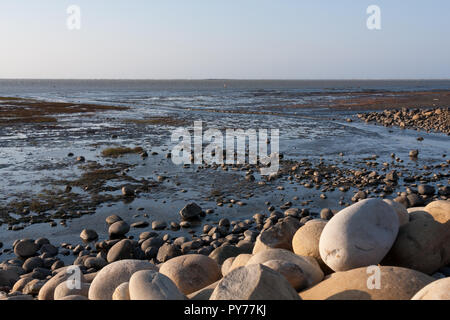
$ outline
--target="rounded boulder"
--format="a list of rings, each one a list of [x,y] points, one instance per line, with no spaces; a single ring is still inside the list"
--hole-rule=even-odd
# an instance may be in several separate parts
[[[170,259],[161,265],[160,272],[172,280],[183,294],[187,295],[197,291],[215,282],[221,278],[221,271],[216,261],[204,255],[196,254],[189,254]]]
[[[180,292],[175,284],[166,276],[158,272],[149,270],[144,270],[134,273],[131,277],[129,283],[129,292],[131,300],[185,300],[185,296]]]
[[[135,272],[143,270],[149,270],[158,271],[158,267],[153,264],[146,261],[136,260],[121,260],[112,263],[106,266],[98,272],[91,284],[89,291],[89,300],[111,300],[115,289],[121,284],[129,281],[130,278]]]
[[[376,199],[366,199],[344,209],[335,215],[327,224],[322,232],[319,243],[319,247],[320,255],[325,264],[335,271],[344,271],[365,266],[376,265],[384,258],[392,246],[397,236],[399,228],[399,220],[397,214],[393,208],[382,200]]]

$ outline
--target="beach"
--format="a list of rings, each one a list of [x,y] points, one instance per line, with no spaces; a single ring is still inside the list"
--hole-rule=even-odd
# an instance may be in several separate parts
[[[325,299],[320,285],[327,286],[325,275],[350,272],[358,267],[381,264],[386,275],[405,272],[396,268],[413,270],[423,286],[399,290],[398,295],[385,293],[385,298],[409,299],[434,279],[449,278],[450,251],[445,241],[450,237],[448,202],[449,197],[450,101],[449,81],[350,81],[322,82],[213,80],[209,81],[91,81],[29,81],[3,83],[0,93],[0,175],[3,182],[0,188],[0,259],[5,275],[1,285],[6,299],[54,299],[55,286],[48,288],[63,268],[73,264],[81,266],[86,290],[72,295],[88,298],[112,298],[121,282],[106,294],[91,290],[97,274],[117,262],[128,263],[138,272],[160,270],[178,286],[160,296],[133,285],[125,293],[135,292],[137,298],[201,298],[228,299],[231,293],[225,284],[246,272],[277,281],[277,276],[264,268],[232,272],[253,259],[292,276],[287,278],[294,288],[295,298]],[[419,261],[439,250],[439,261],[431,265],[419,266],[397,253],[397,244],[403,231],[399,221],[395,219],[384,228],[392,229],[384,251],[369,262],[347,262],[352,268],[322,261],[294,260],[309,254],[294,241],[297,233],[317,223],[321,231],[345,210],[359,212],[358,205],[368,205],[384,222],[392,218],[392,213],[402,212],[405,225],[414,222],[414,227],[425,218],[435,221],[427,230],[440,230],[441,239],[424,239],[425,256],[416,255]],[[279,129],[279,171],[275,174],[263,177],[260,164],[174,164],[172,157],[171,133],[179,127],[192,131],[195,121],[201,121],[206,129]],[[174,270],[172,259],[201,265],[208,277],[199,279],[195,285],[180,284],[174,274],[190,271]],[[280,285],[271,295],[254,296],[270,299],[278,295],[286,299],[293,298],[291,290]],[[136,283],[144,283],[156,275],[144,272]],[[19,252],[16,247],[21,241],[27,252]],[[274,256],[259,257],[266,248]],[[249,292],[241,299],[250,299],[255,292]]]

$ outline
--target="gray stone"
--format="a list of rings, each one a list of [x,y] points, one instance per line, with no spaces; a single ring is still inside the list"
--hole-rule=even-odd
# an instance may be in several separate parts
[[[80,237],[83,241],[90,242],[95,240],[98,239],[98,235],[96,231],[91,229],[83,229],[81,233],[80,232]]]
[[[27,258],[35,255],[39,247],[35,244],[33,240],[29,239],[23,239],[18,242],[14,247],[14,252],[18,257]]]
[[[124,239],[115,244],[108,252],[107,256],[107,260],[109,263],[114,262],[120,260],[131,259],[133,256],[133,252],[134,246],[132,241],[128,239]]]
[[[108,232],[110,237],[113,239],[122,237],[130,230],[130,226],[124,221],[120,221],[113,223],[109,228]]]
[[[399,220],[397,214],[392,207],[383,201],[378,199],[366,199],[344,209],[335,215],[326,225],[323,230],[320,238],[319,247],[320,254],[323,262],[335,271],[343,271],[365,266],[376,265],[381,262],[392,246],[397,236],[399,228]]]
[[[197,218],[202,214],[202,210],[201,207],[194,203],[189,203],[181,210],[180,211],[180,215],[182,219],[187,220],[192,220]]]

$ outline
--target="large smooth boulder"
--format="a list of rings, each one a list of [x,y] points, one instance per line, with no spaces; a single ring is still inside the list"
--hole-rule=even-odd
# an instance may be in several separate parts
[[[412,298],[414,294],[434,280],[433,278],[418,271],[398,267],[384,266],[380,266],[379,273],[366,267],[340,272],[333,273],[320,283],[313,287],[299,293],[303,300],[408,300]],[[375,279],[379,275],[379,282]]]
[[[304,225],[298,229],[293,238],[292,241],[293,252],[298,255],[305,256],[309,256],[314,257],[319,264],[322,270],[326,273],[330,273],[331,269],[322,261],[319,250],[319,243],[321,234],[326,225],[328,221],[323,220],[319,219],[314,219],[309,221]]]
[[[388,199],[386,199],[382,200],[392,207],[397,214],[397,215],[399,219],[399,226],[401,226],[409,222],[409,214],[407,208],[402,204],[398,202]]]
[[[222,273],[223,275],[224,276],[233,270],[238,268],[242,266],[245,266],[253,255],[251,254],[241,254],[234,258],[234,259],[231,265],[225,273]]]
[[[267,267],[260,264],[254,264],[236,269],[227,274],[218,284],[211,295],[210,300],[301,300],[295,290],[283,275]]]
[[[54,300],[54,294],[55,290],[58,286],[60,284],[68,280],[78,280],[82,283],[86,282],[84,276],[78,268],[77,272],[76,267],[72,266],[62,268],[56,275],[54,275],[51,279],[47,281],[39,291],[38,300]],[[76,278],[79,277],[79,279]]]
[[[416,293],[412,299],[413,300],[450,300],[450,278],[444,278],[433,282],[429,284]]]
[[[423,210],[431,214],[435,220],[441,223],[446,223],[450,221],[450,201],[438,200],[440,201],[434,201],[428,204]]]
[[[81,283],[79,287],[80,288],[73,287],[72,288],[71,283],[67,283],[67,281],[64,281],[57,286],[54,291],[54,300],[60,300],[66,296],[77,295],[85,296],[87,299],[89,290],[90,284],[88,283]]]
[[[443,224],[433,219],[426,216],[416,218],[407,224],[401,227],[397,238],[392,248],[382,262],[383,265],[399,266],[420,271],[427,274],[432,274],[442,267],[450,263],[450,222]]]
[[[336,214],[327,224],[323,230],[320,238],[319,247],[320,255],[325,264],[335,271],[343,271],[365,266],[374,265],[378,264],[388,252],[392,246],[397,236],[399,228],[399,220],[397,214],[393,208],[382,200],[376,199],[366,199],[344,209]]]
[[[89,300],[112,300],[112,296],[116,287],[125,282],[128,282],[130,278],[135,272],[143,270],[149,270],[158,271],[158,267],[153,264],[146,261],[136,260],[119,260],[108,265],[98,272],[91,284],[89,291]]]
[[[305,275],[308,288],[320,282],[324,278],[324,274],[321,269],[319,265],[315,259],[311,257],[306,257],[297,255],[290,251],[283,249],[269,249],[260,252],[252,256],[248,261],[246,265],[247,266],[254,264],[262,264],[268,261],[273,260],[279,260],[293,263],[299,266]]]
[[[116,287],[116,288],[113,294],[112,299],[113,300],[123,300],[125,301],[130,300],[129,289],[129,282],[125,282]]]
[[[277,248],[286,249],[292,251],[292,238],[296,232],[302,225],[299,220],[291,217],[288,217],[274,225],[268,229],[264,230],[260,234],[257,238],[253,250],[253,255],[261,251],[273,248]]]
[[[221,272],[217,263],[212,259],[206,256],[198,254],[189,254],[170,259],[161,266],[159,272],[165,275],[172,280],[183,294],[187,295],[203,288],[215,282],[221,278]]]
[[[135,273],[131,276],[129,283],[129,292],[131,300],[183,300],[185,299],[184,295],[180,292],[175,284],[166,276],[158,272],[149,270],[143,270]]]
[[[262,264],[281,274],[285,277],[295,290],[299,291],[307,287],[307,283],[306,276],[303,271],[298,265],[288,261],[278,260],[270,260]]]

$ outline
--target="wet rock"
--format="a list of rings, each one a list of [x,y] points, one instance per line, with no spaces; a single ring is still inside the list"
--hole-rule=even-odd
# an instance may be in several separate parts
[[[135,272],[131,277],[129,283],[130,300],[185,300],[185,298],[172,281],[164,275],[158,272],[147,270]]]
[[[165,243],[159,248],[158,253],[156,259],[160,262],[165,262],[173,258],[181,255],[182,253],[179,247],[175,245],[166,243]]]
[[[107,261],[110,263],[121,260],[128,259],[132,259],[133,257],[133,252],[134,248],[133,241],[126,239],[124,239],[115,244],[108,252],[107,257]]]
[[[126,197],[134,197],[135,195],[135,190],[132,188],[127,186],[123,186],[121,192],[122,190],[122,194]]]
[[[130,229],[130,226],[124,221],[119,221],[110,225],[108,232],[111,239],[115,239],[123,237]]]
[[[391,248],[397,236],[399,228],[399,222],[397,214],[392,207],[383,201],[378,199],[367,199],[359,202],[341,211],[332,218],[327,224],[323,230],[320,238],[319,249],[321,257],[325,264],[335,271],[343,271],[353,269],[364,266],[376,265],[381,261]]]
[[[153,264],[146,261],[134,260],[122,260],[115,262],[108,265],[98,272],[91,284],[89,291],[89,300],[111,300],[115,289],[121,284],[129,281],[130,277],[136,272],[142,270],[149,270],[158,271],[158,268]]]
[[[305,291],[300,292],[300,295],[303,300],[408,300],[412,298],[415,293],[433,281],[434,279],[420,272],[414,270],[396,267],[386,266],[379,266],[380,274],[379,290],[375,286],[377,285],[376,281],[371,281],[370,277],[375,275],[376,270],[369,273],[366,267],[331,274],[328,278],[315,286]],[[368,283],[374,287],[370,290]]]
[[[139,221],[131,224],[131,228],[144,228],[150,225],[149,224],[147,221]]]
[[[158,249],[164,244],[164,240],[161,237],[157,236],[156,237],[152,237],[144,241],[141,245],[141,248],[144,252],[147,248],[151,247],[154,247]]]
[[[201,207],[194,203],[189,203],[180,211],[180,215],[182,219],[187,220],[192,220],[196,219],[202,214],[202,210]]]
[[[210,300],[301,300],[294,289],[289,283],[283,275],[267,267],[260,264],[256,264],[238,268],[234,270],[225,276],[218,284],[211,295]]]
[[[22,267],[25,271],[27,273],[32,272],[34,268],[42,267],[43,265],[43,259],[39,257],[29,257],[24,263]]]
[[[286,210],[285,210],[284,214],[287,218],[288,216],[290,217],[299,218],[301,215],[301,210],[297,208],[290,208]]]
[[[104,258],[100,257],[88,257],[84,262],[84,266],[89,269],[92,268],[98,270],[99,270],[106,266],[108,263]]]
[[[35,255],[39,247],[35,244],[33,240],[29,239],[23,239],[18,242],[14,247],[14,253],[15,253],[17,257],[26,258],[30,257]]]
[[[46,238],[42,238],[42,237],[37,239],[33,242],[38,246],[38,250],[41,249],[42,246],[48,244],[50,244],[50,241]]]
[[[221,272],[217,263],[212,259],[206,256],[197,254],[188,254],[171,259],[164,263],[160,268],[160,272],[172,280],[181,292],[186,295],[197,291],[215,282],[221,278]]]
[[[80,237],[83,241],[88,242],[95,241],[97,238],[98,240],[98,235],[96,231],[91,229],[83,229],[81,233],[80,232]]]
[[[419,154],[419,150],[415,149],[417,150],[412,150],[409,152],[409,156],[412,158],[417,158]]]
[[[418,207],[423,205],[424,204],[424,200],[419,195],[415,194],[409,194],[408,196],[407,194],[408,204],[409,202],[409,207]]]
[[[434,195],[436,191],[434,187],[429,185],[424,185],[422,184],[418,186],[418,193],[421,195]]]
[[[333,217],[333,213],[331,209],[327,208],[325,208],[321,210],[320,214],[320,218],[324,220],[329,220]]]
[[[123,219],[117,215],[111,215],[109,216],[105,219],[107,224],[110,225],[114,224],[116,222],[122,221]]]
[[[166,228],[167,227],[167,223],[165,221],[161,221],[157,220],[159,221],[153,221],[152,224],[152,229],[155,230],[162,230]]]

